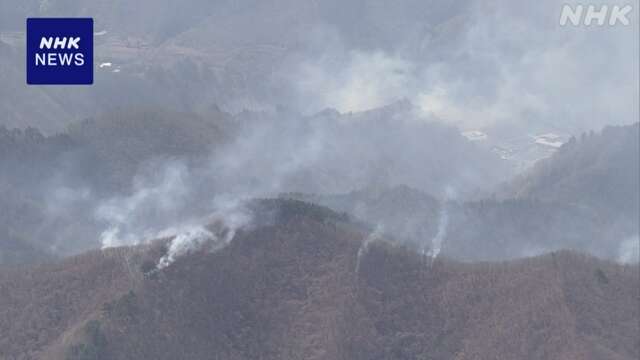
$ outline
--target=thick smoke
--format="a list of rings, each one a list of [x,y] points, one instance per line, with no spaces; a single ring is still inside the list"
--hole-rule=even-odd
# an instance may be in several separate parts
[[[97,220],[107,224],[107,229],[100,234],[101,244],[103,248],[135,244],[156,237],[169,225],[192,221],[189,217],[195,215],[192,210],[196,205],[189,202],[192,195],[189,180],[189,171],[183,163],[170,162],[166,166],[158,164],[160,172],[155,177],[139,176],[134,179],[132,195],[124,196],[119,196],[105,200],[98,204],[95,213]]]
[[[470,192],[481,184],[492,184],[503,178],[500,165],[492,154],[482,152],[462,138],[455,129],[425,122],[415,116],[413,107],[404,102],[371,112],[346,115],[330,112],[308,117],[286,112],[245,114],[236,120],[242,135],[215,149],[206,158],[199,161],[158,159],[141,165],[130,192],[98,201],[95,213],[96,220],[103,225],[100,237],[102,248],[138,244],[155,239],[172,237],[169,252],[157,265],[164,268],[179,256],[211,244],[225,245],[232,239],[227,237],[250,222],[238,210],[244,200],[262,197],[275,197],[284,192],[335,194],[366,188],[383,188],[407,184],[428,192],[438,193],[445,188],[445,200],[452,197],[449,183]],[[445,235],[449,214],[445,213],[433,245],[438,250]],[[205,226],[218,219],[230,231],[222,238]],[[434,150],[447,147],[448,153],[439,153]],[[368,245],[368,240],[359,253],[359,259]],[[478,157],[478,161],[471,161],[469,156]],[[491,168],[492,160],[499,166]]]
[[[231,233],[251,221],[235,221],[236,209],[222,204],[230,202],[240,204],[244,199],[274,196],[281,192],[347,193],[353,190],[407,185],[434,195],[450,184],[460,191],[462,197],[505,180],[509,173],[493,154],[486,154],[459,137],[457,130],[432,123],[443,122],[473,129],[508,123],[526,124],[525,128],[552,127],[574,133],[612,123],[629,123],[638,119],[638,28],[637,3],[630,27],[559,27],[558,21],[563,2],[556,0],[529,3],[506,1],[465,0],[452,5],[433,2],[339,2],[341,12],[317,3],[318,13],[298,19],[307,31],[292,40],[279,50],[265,46],[278,54],[276,64],[261,64],[259,81],[246,74],[234,56],[222,67],[203,56],[171,70],[171,64],[153,74],[145,74],[154,81],[136,88],[136,96],[119,95],[139,103],[159,101],[168,108],[208,108],[206,102],[192,103],[192,98],[214,98],[231,82],[239,82],[249,99],[259,98],[271,107],[283,103],[281,110],[256,113],[240,113],[233,118],[234,136],[195,166],[186,158],[125,164],[138,169],[131,188],[104,195],[87,183],[77,185],[67,177],[42,185],[44,208],[33,237],[52,237],[48,244],[53,252],[66,254],[83,241],[99,233],[101,247],[137,244],[161,237],[171,237],[170,251],[159,266],[207,244],[227,244]],[[446,201],[440,210],[437,233],[431,240],[429,257],[437,258],[446,239],[450,217]],[[168,45],[148,52],[170,56],[170,49],[197,43],[190,35],[200,31],[185,31],[182,37],[166,39]],[[96,92],[74,92],[74,103],[94,109],[90,94],[109,95],[105,80]],[[265,44],[273,41],[272,34],[256,25],[228,41],[234,48],[243,36],[264,32]],[[198,69],[223,68],[239,74],[221,76],[216,86]],[[206,226],[217,216],[230,231],[222,235]],[[183,78],[190,80],[187,86],[156,86]],[[166,101],[178,90],[185,105]],[[205,35],[220,36],[215,28],[204,27]],[[31,222],[11,227],[31,230]],[[232,96],[229,102],[242,103],[246,99]],[[109,96],[101,104],[119,103]],[[127,84],[112,80],[120,91]],[[189,68],[193,76],[174,76],[185,74]],[[210,53],[225,53],[214,47]],[[66,93],[51,98],[66,99]],[[359,258],[369,245],[360,248]]]
[[[225,245],[211,232],[203,227],[195,227],[186,229],[178,230],[171,229],[166,231],[169,233],[173,233],[177,231],[177,233],[171,241],[166,255],[165,255],[158,261],[157,268],[158,270],[162,270],[170,265],[179,257],[183,256],[199,249],[206,243],[213,242],[216,250]]]
[[[100,235],[102,248],[139,244],[159,238],[171,238],[167,254],[160,259],[157,265],[158,269],[166,268],[179,257],[199,249],[206,245],[210,251],[218,250],[230,243],[238,229],[250,225],[251,217],[244,207],[244,202],[241,194],[222,194],[210,191],[196,183],[196,178],[205,174],[203,170],[191,170],[184,162],[170,161],[166,164],[153,163],[150,173],[157,175],[151,178],[147,175],[139,175],[134,181],[133,192],[128,196],[120,196],[102,201],[97,207],[95,213],[98,220],[106,224],[107,228]]]
[[[489,3],[485,1],[470,1],[457,4],[458,12],[433,11],[437,4],[424,4],[438,16],[428,18],[425,11],[424,19],[413,27],[409,24],[399,29],[392,46],[382,37],[365,47],[353,47],[349,32],[328,25],[320,26],[307,42],[313,57],[307,57],[303,54],[292,58],[283,71],[284,83],[292,86],[291,95],[303,109],[312,112],[327,107],[334,107],[343,112],[360,111],[382,106],[399,99],[409,99],[420,108],[425,116],[454,124],[465,129],[484,128],[496,125],[518,125],[529,129],[548,128],[574,133],[613,124],[630,124],[638,119],[638,2],[628,2],[634,9],[629,26],[603,27],[563,27],[559,25],[560,11],[567,1],[551,0],[524,3],[500,0]],[[374,8],[364,7],[365,16],[375,17]],[[612,1],[600,1],[601,4],[623,5]]]
[[[138,244],[159,238],[203,233],[192,230],[207,226],[210,216],[219,212],[230,199],[238,203],[254,198],[275,197],[284,192],[327,194],[346,193],[361,189],[385,188],[405,184],[429,193],[436,193],[451,182],[469,194],[482,185],[490,186],[506,178],[507,171],[498,158],[466,141],[455,128],[427,122],[415,115],[415,108],[404,101],[395,105],[363,113],[343,114],[333,111],[307,116],[288,111],[217,115],[231,118],[228,133],[223,133],[225,141],[212,141],[211,148],[192,146],[193,136],[193,132],[213,127],[218,118],[201,120],[206,124],[186,122],[177,140],[163,135],[167,130],[167,123],[154,121],[155,113],[138,115],[119,112],[117,121],[109,117],[87,122],[62,140],[73,142],[72,157],[51,150],[52,156],[39,159],[38,176],[25,176],[18,173],[2,173],[12,191],[4,190],[1,199],[7,207],[24,211],[17,216],[0,217],[3,229],[18,229],[17,235],[39,245],[43,244],[53,254],[62,256],[79,253],[98,246],[104,248]],[[38,139],[42,143],[58,141],[55,137]],[[155,143],[145,141],[147,132],[153,134]]]
[[[148,0],[136,6],[123,2],[107,8],[99,3],[52,1],[53,6],[5,6],[0,16],[7,31],[23,31],[22,20],[40,8],[39,16],[99,14],[96,26],[108,32],[107,43],[128,40],[153,47],[150,51],[133,52],[129,57],[109,45],[97,47],[95,56],[109,62],[123,56],[122,74],[98,72],[96,86],[80,89],[38,89],[10,86],[0,89],[8,100],[0,103],[0,113],[9,114],[5,123],[20,125],[23,111],[43,126],[54,128],[66,119],[89,116],[108,107],[147,104],[185,110],[206,109],[216,104],[226,109],[272,108],[279,103],[311,114],[328,107],[344,112],[373,109],[407,97],[428,116],[473,129],[499,124],[522,124],[525,128],[554,127],[574,133],[616,123],[630,123],[638,119],[638,1],[601,0],[593,3],[633,7],[629,26],[561,27],[559,23],[562,6],[580,1],[546,0],[531,2],[464,0],[454,2],[402,0],[391,2],[351,1],[289,2],[286,13],[278,10],[284,6],[277,1],[264,1],[257,7],[197,1],[158,4]],[[17,81],[22,73],[22,51],[2,51],[12,53],[6,85]],[[74,97],[72,111],[66,110],[70,94]],[[23,100],[35,98],[45,106],[38,106]]]
[[[211,252],[217,251],[228,245],[234,238],[237,231],[241,228],[250,226],[251,216],[241,203],[234,202],[219,202],[215,213],[207,219],[208,227],[200,226],[193,226],[180,229],[165,229],[159,237],[174,236],[170,243],[166,254],[158,262],[157,269],[161,270],[172,264],[176,259],[180,257],[201,249],[206,246],[206,249]]]

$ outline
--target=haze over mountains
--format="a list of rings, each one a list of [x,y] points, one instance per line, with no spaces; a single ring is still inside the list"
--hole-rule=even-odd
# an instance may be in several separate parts
[[[564,145],[556,154],[513,181],[501,185],[511,172],[493,153],[464,139],[453,128],[411,120],[411,108],[396,107],[346,116],[330,112],[307,118],[285,113],[244,113],[234,116],[219,111],[208,116],[148,111],[122,111],[71,126],[66,134],[45,137],[36,130],[3,130],[3,194],[0,199],[7,210],[2,217],[2,230],[11,245],[2,262],[22,263],[29,249],[54,256],[62,256],[101,246],[136,244],[202,221],[217,210],[253,197],[282,196],[318,203],[356,216],[398,241],[422,249],[429,249],[438,232],[444,238],[443,254],[462,260],[495,260],[517,258],[562,249],[577,249],[615,260],[637,258],[634,247],[625,250],[638,235],[638,125],[603,129],[602,134],[585,135]],[[473,196],[479,189],[485,191],[487,198]],[[498,196],[487,197],[494,188]]]
[[[344,112],[370,110],[407,97],[427,116],[458,125],[465,130],[493,129],[502,141],[532,133],[575,134],[617,124],[630,124],[638,119],[638,79],[637,6],[632,10],[630,26],[587,28],[560,27],[557,22],[563,2],[554,0],[521,5],[505,0],[488,3],[470,0],[450,4],[437,1],[404,0],[391,4],[385,1],[209,1],[191,0],[179,3],[149,1],[129,2],[38,0],[0,2],[0,55],[2,63],[0,94],[0,123],[10,127],[35,126],[48,133],[64,130],[64,124],[96,116],[114,107],[161,106],[170,110],[205,113],[215,105],[233,113],[244,110],[272,109],[280,104],[309,115],[328,107]],[[27,87],[24,83],[24,18],[31,16],[92,16],[95,21],[96,42],[96,82],[91,88]]]
[[[294,113],[242,113],[236,116],[217,111],[207,117],[183,113],[132,110],[115,112],[104,117],[75,124],[64,134],[43,137],[36,129],[2,131],[3,164],[2,183],[6,194],[1,198],[7,207],[22,213],[9,212],[3,215],[3,233],[45,247],[45,252],[69,254],[97,246],[98,236],[111,230],[122,233],[110,240],[122,245],[142,241],[166,229],[208,215],[222,198],[244,199],[259,196],[277,196],[280,192],[341,193],[364,187],[385,187],[407,184],[421,190],[442,195],[449,186],[464,194],[501,182],[509,173],[508,167],[493,154],[470,143],[450,127],[414,119],[411,106],[399,105],[374,111],[347,115],[329,112],[306,118]]]
[[[586,134],[565,144],[554,156],[539,163],[528,172],[497,188],[496,195],[480,199],[468,199],[450,194],[441,196],[442,201],[412,188],[371,189],[330,196],[294,194],[288,196],[318,203],[355,215],[381,227],[402,242],[408,242],[420,247],[427,245],[439,232],[444,232],[445,241],[442,250],[446,255],[465,260],[495,260],[524,257],[567,248],[578,249],[612,259],[638,259],[637,235],[639,231],[639,170],[638,124],[629,126],[605,128],[601,134]]]

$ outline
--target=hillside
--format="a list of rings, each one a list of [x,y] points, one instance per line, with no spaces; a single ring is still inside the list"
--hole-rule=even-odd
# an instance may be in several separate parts
[[[161,243],[148,248],[122,248],[86,254],[24,272],[11,271],[0,273],[0,306],[3,310],[0,332],[9,336],[1,338],[0,356],[4,358],[41,359],[202,359],[214,354],[229,359],[280,359],[285,358],[334,359],[635,359],[640,355],[638,319],[638,267],[611,264],[578,254],[563,252],[513,262],[466,265],[441,258],[431,265],[418,255],[404,248],[372,242],[357,256],[368,231],[323,208],[292,201],[268,201],[257,207],[269,215],[253,227],[239,232],[229,246],[217,252],[200,251],[181,258],[162,271],[150,271],[163,252]]]
[[[194,161],[206,159],[213,150],[234,139],[230,115],[216,110],[208,112],[206,116],[198,115],[193,113],[141,108],[128,108],[110,111],[97,117],[70,125],[65,133],[79,145],[82,155],[94,159],[93,164],[70,163],[69,167],[80,168],[86,173],[84,179],[89,182],[89,186],[100,190],[126,192],[131,186],[132,180],[141,170],[144,165],[155,160],[162,161],[169,159],[187,159]]]
[[[443,247],[444,253],[457,259],[471,261],[492,261],[533,256],[564,249],[570,249],[585,252],[605,259],[618,260],[620,248],[629,235],[628,230],[620,229],[608,219],[600,216],[596,210],[569,204],[548,203],[533,199],[513,199],[501,200],[490,199],[463,203],[449,206],[449,221]]]
[[[637,220],[640,213],[640,190],[637,186],[640,182],[640,123],[626,126],[606,127],[599,133],[584,134],[566,144],[553,157],[541,161],[527,173],[521,176],[509,186],[507,196],[518,198],[531,198],[549,202],[575,204],[597,209],[604,215],[620,216]]]
[[[42,250],[25,240],[15,237],[11,234],[0,234],[0,265],[8,265],[35,264],[53,261],[55,258],[50,254]]]
[[[371,188],[337,195],[284,194],[285,196],[303,199],[324,205],[338,211],[345,211],[374,226],[378,226],[390,236],[405,243],[428,246],[440,231],[443,253],[455,259],[469,261],[492,261],[532,256],[564,249],[571,249],[618,261],[638,261],[637,238],[640,227],[639,219],[640,195],[640,173],[639,124],[607,128],[600,133],[590,133],[568,142],[548,159],[542,160],[531,169],[497,188],[495,195],[472,200],[444,194],[437,199],[418,189],[404,186]]]
[[[346,213],[376,229],[390,239],[417,248],[421,247],[437,233],[439,215],[442,205],[439,200],[423,192],[407,186],[402,185],[394,187],[368,188],[363,190],[354,191],[344,194],[325,195],[294,193],[284,193],[279,196],[285,199],[296,199],[326,206],[336,211]]]
[[[337,211],[348,213],[383,234],[388,238],[415,249],[427,249],[433,246],[433,241],[439,239],[442,253],[448,257],[462,261],[497,261],[535,256],[554,251],[569,249],[587,253],[601,258],[626,262],[637,262],[637,247],[633,247],[633,228],[629,230],[602,213],[602,209],[585,207],[574,204],[547,202],[533,198],[505,199],[501,200],[493,198],[474,201],[450,199],[437,199],[418,190],[405,186],[376,188],[335,195],[316,195],[293,193],[280,194],[282,198],[300,199],[323,205]],[[628,220],[631,226],[638,224]]]

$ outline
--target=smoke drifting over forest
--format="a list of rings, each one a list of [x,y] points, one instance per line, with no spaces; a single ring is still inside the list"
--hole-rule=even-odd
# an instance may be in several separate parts
[[[370,208],[338,204],[360,213],[360,217],[437,256],[448,236],[466,236],[465,223],[470,202],[486,198],[542,157],[548,157],[571,136],[617,124],[630,124],[638,120],[638,10],[635,6],[628,26],[600,27],[562,26],[558,23],[563,2],[552,0],[530,3],[464,1],[453,4],[431,1],[374,2],[285,2],[291,12],[276,11],[286,4],[253,3],[242,6],[226,1],[158,5],[144,0],[140,5],[25,1],[20,6],[0,0],[2,76],[11,81],[22,71],[19,39],[23,24],[16,17],[94,14],[97,68],[95,87],[67,89],[28,87],[6,80],[0,91],[0,124],[21,128],[37,125],[47,136],[35,131],[5,130],[8,147],[2,190],[7,207],[23,212],[6,216],[2,231],[13,239],[22,239],[55,255],[73,254],[96,246],[107,247],[138,244],[160,237],[188,233],[201,240],[204,222],[231,201],[238,204],[253,198],[295,194],[336,195],[364,191],[374,195],[406,185],[436,199],[421,216],[405,213],[405,221],[369,218]],[[588,237],[588,249],[615,259],[619,250],[602,250],[591,237],[616,238],[615,244],[637,235],[637,222],[629,220],[637,211],[633,203],[615,220],[604,220],[609,231]],[[533,241],[508,254],[535,254],[578,243],[573,228],[562,237],[559,229],[534,235],[550,239]],[[554,207],[577,224],[600,220],[598,205],[590,212],[566,202]],[[474,129],[480,134],[472,143],[459,134]],[[537,218],[545,205],[534,205],[532,220]],[[460,194],[454,201],[448,201],[447,188]],[[24,162],[36,160],[41,169],[30,169]],[[27,153],[12,152],[19,142]],[[626,154],[614,160],[630,165]],[[43,153],[27,156],[33,146]]]

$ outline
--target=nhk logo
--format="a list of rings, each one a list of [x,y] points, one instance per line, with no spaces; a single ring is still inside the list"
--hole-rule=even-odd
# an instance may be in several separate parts
[[[612,5],[614,6],[604,5],[599,6],[593,5],[567,5],[562,6],[560,18],[560,25],[565,26],[569,25],[576,26],[590,26],[594,25],[601,26],[612,26],[621,25],[626,26],[630,24],[629,16],[632,15],[633,7],[630,5]]]
[[[93,20],[89,18],[28,18],[27,23],[27,84],[93,84]]]
[[[76,66],[84,66],[84,54],[79,52],[75,53],[41,52],[36,54],[36,66],[71,66],[72,64]],[[80,37],[70,38],[57,38],[50,37],[48,38],[42,37],[39,48],[40,50],[47,49],[74,49],[78,50],[80,49],[78,44],[81,38]]]

